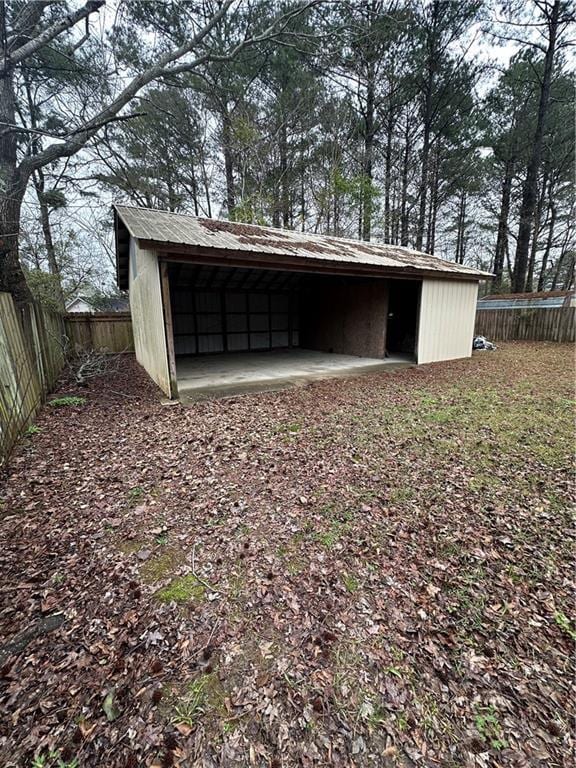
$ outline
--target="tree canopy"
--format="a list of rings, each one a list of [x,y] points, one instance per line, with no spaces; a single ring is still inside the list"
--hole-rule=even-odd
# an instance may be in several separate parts
[[[571,286],[575,255],[574,190],[570,173],[574,163],[573,76],[569,32],[574,13],[571,4],[560,0],[465,0],[368,0],[362,3],[272,0],[147,3],[89,0],[85,5],[11,0],[0,5],[3,53],[0,84],[0,285],[21,301],[53,291],[56,303],[87,283],[99,291],[111,260],[109,203],[114,200],[170,210],[388,242],[416,248],[495,272],[495,290],[539,290]]]

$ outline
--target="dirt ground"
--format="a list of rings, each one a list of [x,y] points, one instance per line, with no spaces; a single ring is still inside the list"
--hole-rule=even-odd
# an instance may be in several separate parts
[[[138,766],[347,766],[547,766],[572,766],[573,594],[573,349],[556,344],[505,344],[495,353],[476,352],[473,359],[313,384],[305,388],[198,403],[192,407],[160,404],[160,395],[131,357],[125,359],[119,371],[76,391],[64,382],[54,397],[77,396],[86,400],[46,406],[15,452],[0,487],[0,766],[10,767]]]

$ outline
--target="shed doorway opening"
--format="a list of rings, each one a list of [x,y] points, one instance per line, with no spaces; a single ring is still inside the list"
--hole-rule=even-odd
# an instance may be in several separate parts
[[[416,359],[417,349],[417,334],[422,281],[408,280],[391,280],[390,284],[386,338],[386,350],[387,356],[406,356],[412,359]]]

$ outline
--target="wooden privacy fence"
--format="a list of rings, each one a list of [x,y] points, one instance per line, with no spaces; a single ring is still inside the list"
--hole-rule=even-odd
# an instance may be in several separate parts
[[[487,309],[477,310],[476,317],[475,333],[496,341],[519,340],[566,342],[575,342],[575,317],[576,307],[565,306],[556,308],[533,308]]]
[[[70,343],[71,351],[77,351],[94,350],[104,352],[117,353],[127,351],[133,351],[134,347],[131,317],[130,313],[117,313],[103,314],[75,313],[66,315],[66,328]]]
[[[53,386],[64,364],[66,343],[64,320],[60,315],[35,305],[28,305],[20,310],[16,308],[9,293],[0,293],[0,467],[2,466],[19,434],[30,424],[47,393]]]

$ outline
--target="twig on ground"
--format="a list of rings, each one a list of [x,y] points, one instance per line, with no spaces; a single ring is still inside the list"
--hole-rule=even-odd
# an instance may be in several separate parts
[[[192,551],[192,574],[196,580],[206,588],[213,592],[221,591],[204,580],[196,573],[195,566],[195,554],[196,544],[194,544]]]

